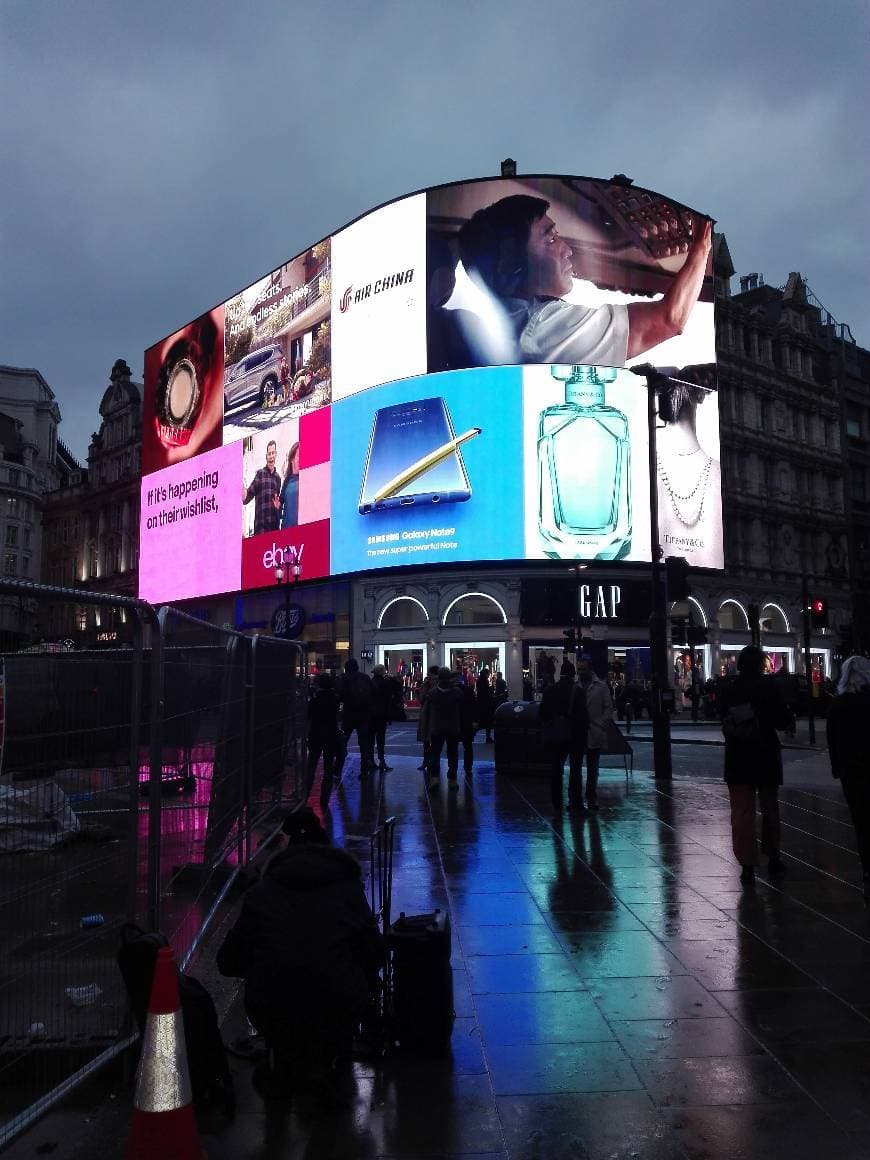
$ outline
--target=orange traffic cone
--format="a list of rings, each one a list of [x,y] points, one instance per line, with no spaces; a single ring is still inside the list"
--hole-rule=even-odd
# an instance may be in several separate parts
[[[174,955],[170,946],[158,950],[140,1059],[137,1071],[133,1116],[125,1156],[127,1160],[204,1160],[205,1154],[200,1146],[193,1108],[185,1040]]]

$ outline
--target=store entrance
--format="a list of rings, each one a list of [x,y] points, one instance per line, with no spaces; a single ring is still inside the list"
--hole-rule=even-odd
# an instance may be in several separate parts
[[[465,644],[448,644],[444,646],[445,662],[451,670],[461,672],[467,684],[474,685],[483,669],[488,668],[493,686],[497,675],[504,675],[505,647],[503,643],[474,643]]]
[[[406,706],[413,708],[420,707],[420,689],[427,670],[427,650],[424,644],[398,644],[380,645],[377,649],[377,663],[383,664],[389,673],[400,681]]]

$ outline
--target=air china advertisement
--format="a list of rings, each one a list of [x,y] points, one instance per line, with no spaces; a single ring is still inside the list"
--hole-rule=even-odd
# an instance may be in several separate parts
[[[333,397],[336,401],[363,388],[426,372],[426,195],[420,194],[378,209],[334,236],[332,248]]]
[[[396,566],[512,560],[649,561],[651,551],[646,377],[630,370],[648,364],[657,407],[656,479],[661,549],[698,567],[723,567],[721,495],[709,219],[677,203],[624,182],[549,176],[475,181],[434,188],[380,207],[302,253],[145,352],[139,595],[154,603],[274,586],[277,567],[292,567],[302,581]]]

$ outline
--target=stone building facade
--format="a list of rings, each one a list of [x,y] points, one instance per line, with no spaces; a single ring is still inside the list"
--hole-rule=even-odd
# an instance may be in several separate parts
[[[40,576],[45,496],[57,488],[71,457],[58,439],[58,427],[61,417],[55,395],[38,370],[0,365],[0,541],[3,551],[3,575],[10,578],[38,581]],[[39,627],[37,602],[17,597],[0,597],[0,649],[15,649],[30,642]]]
[[[44,524],[43,579],[46,583],[96,592],[136,597],[138,581],[138,531],[142,404],[142,385],[133,382],[129,366],[121,359],[115,362],[99,406],[101,425],[90,442],[86,468],[71,472],[47,499]],[[122,644],[130,639],[129,621],[122,611],[94,608],[85,601],[80,605],[56,604],[47,611],[42,634],[50,639],[68,638],[79,644]]]

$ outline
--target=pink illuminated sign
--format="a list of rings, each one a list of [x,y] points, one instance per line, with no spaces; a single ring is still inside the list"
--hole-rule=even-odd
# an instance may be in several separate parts
[[[239,512],[242,487],[242,444],[235,443],[205,453],[149,475],[143,480],[141,500],[139,581],[141,598],[153,603],[232,591],[238,587],[241,564],[241,541],[239,531]]]

